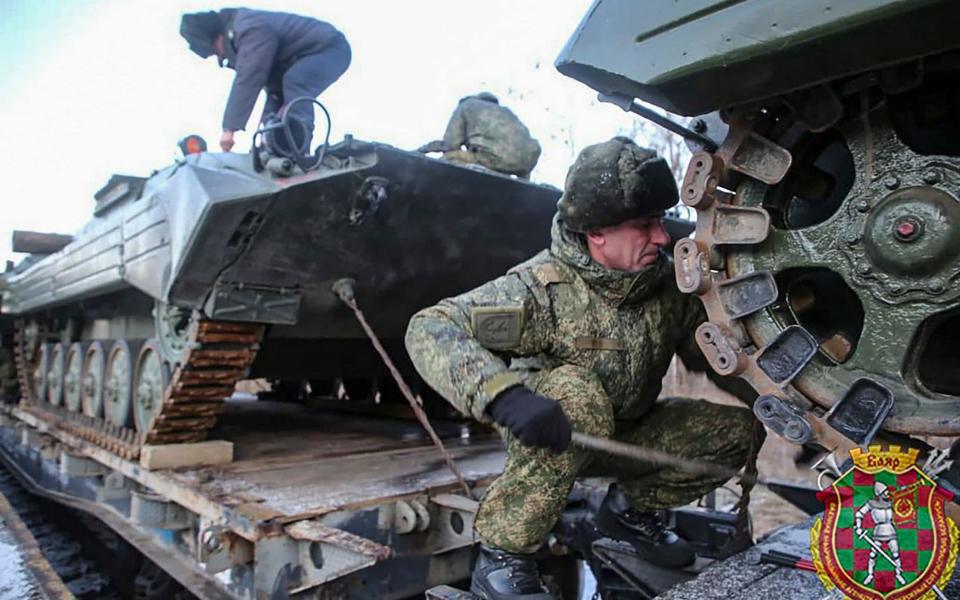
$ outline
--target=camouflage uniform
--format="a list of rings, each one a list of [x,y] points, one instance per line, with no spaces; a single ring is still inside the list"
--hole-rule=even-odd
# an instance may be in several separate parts
[[[444,146],[448,149],[444,154],[444,159],[461,164],[477,164],[502,173],[512,174],[528,179],[539,158],[541,151],[539,143],[531,137],[529,131],[509,109],[500,105],[495,100],[487,100],[471,95],[461,100],[450,119],[443,137]]]
[[[422,377],[461,411],[485,423],[492,422],[485,409],[500,392],[520,383],[560,403],[574,430],[663,450],[683,457],[708,460],[736,468],[744,463],[750,445],[752,416],[747,409],[677,398],[657,403],[662,379],[675,352],[694,369],[704,364],[692,340],[692,331],[706,318],[698,300],[677,291],[666,256],[638,274],[607,269],[592,260],[580,235],[568,231],[555,217],[551,247],[496,280],[422,311],[412,318],[406,337],[407,349]],[[647,511],[686,504],[724,483],[722,477],[698,475],[615,459],[572,446],[560,455],[521,445],[505,430],[498,428],[507,441],[508,457],[504,472],[488,489],[475,520],[475,531],[484,545],[516,553],[534,552],[562,511],[569,491],[577,475],[616,475],[636,510]]]

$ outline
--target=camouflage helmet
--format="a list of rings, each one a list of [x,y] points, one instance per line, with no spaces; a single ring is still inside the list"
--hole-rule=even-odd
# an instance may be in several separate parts
[[[678,200],[678,190],[672,172],[665,162],[654,150],[640,147],[627,137],[616,137],[608,141],[588,146],[582,150],[567,173],[563,194],[557,204],[559,216],[566,228],[577,232],[584,233],[619,224],[632,219],[656,215],[675,205]]]
[[[471,97],[496,104],[499,104],[499,100],[495,95],[487,91],[483,91],[478,93]]]

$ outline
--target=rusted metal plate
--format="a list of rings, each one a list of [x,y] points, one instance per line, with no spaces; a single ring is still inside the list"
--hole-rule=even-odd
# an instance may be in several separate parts
[[[234,387],[230,386],[190,387],[180,385],[178,382],[171,390],[170,396],[172,401],[176,403],[187,401],[200,401],[198,402],[217,400],[222,400],[232,394]]]
[[[390,557],[392,551],[389,547],[352,533],[326,525],[318,521],[312,520],[304,520],[286,526],[284,530],[291,538],[299,540],[321,542],[333,545],[353,552],[371,557],[378,561],[384,560]]]
[[[215,430],[216,437],[234,442],[234,462],[216,468],[215,478],[206,470],[185,470],[178,473],[184,483],[212,498],[224,497],[239,489],[262,499],[261,506],[286,515],[291,522],[342,509],[367,506],[424,493],[445,493],[457,490],[456,481],[417,423],[311,410],[287,403],[255,402],[227,402],[227,411],[219,418],[223,428]],[[487,482],[501,472],[504,457],[500,440],[484,434],[464,442],[459,439],[461,425],[440,422],[434,424],[466,478],[472,482]]]
[[[217,370],[205,369],[203,370],[184,370],[180,375],[178,383],[180,386],[211,385],[233,385],[242,375],[242,371],[236,370]]]
[[[235,350],[198,349],[191,352],[190,358],[192,366],[201,368],[226,366],[238,368],[244,367],[253,360],[256,353],[249,349]]]
[[[164,416],[170,418],[193,417],[206,417],[215,416],[221,412],[223,408],[223,402],[209,403],[198,403],[175,402],[165,405],[163,412]]]
[[[193,418],[195,417],[185,418],[172,417],[165,414],[160,414],[154,422],[153,431],[161,433],[197,429],[210,429],[215,423],[215,418],[209,417]]]
[[[287,403],[236,402],[236,409],[225,416],[224,428],[217,430],[218,437],[234,442],[234,463],[209,467],[186,468],[175,471],[149,471],[22,410],[11,408],[11,415],[68,445],[75,454],[85,455],[202,516],[225,524],[243,538],[253,542],[265,535],[280,533],[284,526],[340,510],[351,510],[391,503],[404,498],[430,496],[443,504],[469,510],[473,500],[450,495],[458,486],[435,449],[421,436],[418,424],[386,419],[380,420],[313,411]],[[468,441],[460,441],[461,425],[440,422],[437,429],[449,442],[451,452],[469,481],[485,485],[502,471],[504,454],[501,442],[490,434],[475,435]],[[204,431],[169,434],[169,443],[196,440],[172,438],[203,436]]]
[[[226,343],[243,345],[256,343],[260,337],[258,334],[235,332],[211,332],[203,335],[203,343]]]
[[[198,336],[205,341],[210,341],[207,336],[213,333],[241,333],[255,335],[263,335],[263,325],[253,325],[246,323],[238,323],[223,321],[203,321],[198,324]]]

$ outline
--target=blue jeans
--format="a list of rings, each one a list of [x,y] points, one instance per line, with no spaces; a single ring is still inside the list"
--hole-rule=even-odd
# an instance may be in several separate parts
[[[351,64],[351,48],[343,36],[319,53],[302,57],[285,71],[281,81],[282,91],[268,90],[267,100],[264,108],[262,120],[272,113],[279,112],[285,102],[303,96],[316,98],[341,76]],[[312,103],[300,102],[291,108],[290,114],[305,124],[309,138],[313,138],[315,107]],[[301,131],[298,127],[292,125],[291,129],[297,138]]]

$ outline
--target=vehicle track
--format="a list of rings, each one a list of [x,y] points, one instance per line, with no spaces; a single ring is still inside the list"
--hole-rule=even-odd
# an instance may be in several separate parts
[[[191,326],[189,348],[169,377],[156,373],[158,389],[151,408],[134,427],[137,410],[131,403],[142,402],[140,397],[128,398],[127,415],[108,419],[106,406],[102,406],[97,416],[88,415],[78,407],[68,408],[61,398],[52,403],[47,401],[47,380],[35,381],[38,372],[50,376],[47,356],[65,345],[58,343],[41,343],[34,348],[27,341],[26,325],[17,322],[14,349],[21,392],[27,409],[46,421],[58,421],[61,427],[73,434],[107,449],[128,460],[136,459],[143,444],[199,442],[205,439],[223,405],[254,360],[264,329],[262,325],[247,323],[200,321]],[[118,351],[118,343],[130,354],[130,347],[156,353],[157,340],[109,340],[110,356]],[[57,375],[62,385],[63,374]]]

